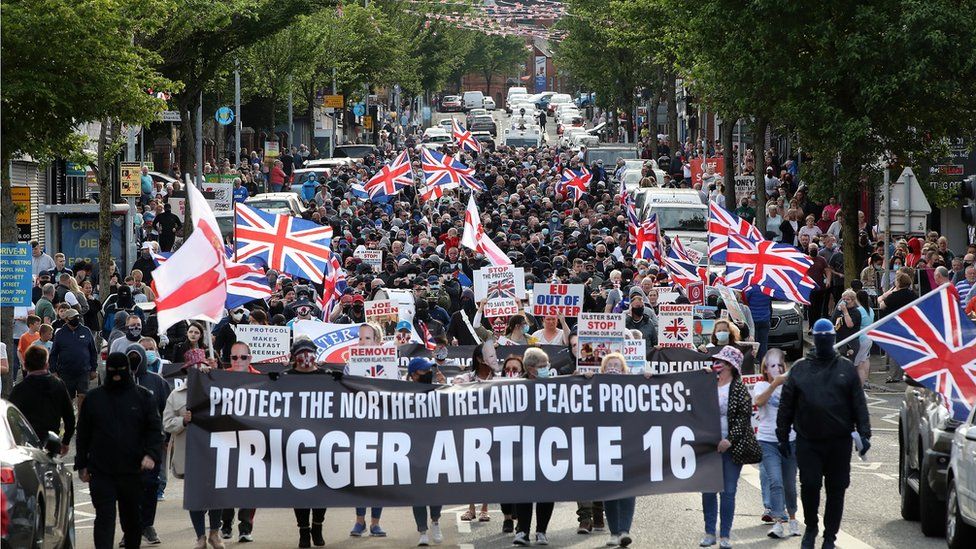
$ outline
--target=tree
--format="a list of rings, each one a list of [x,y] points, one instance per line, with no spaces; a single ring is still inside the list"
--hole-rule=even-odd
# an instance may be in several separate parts
[[[468,54],[463,66],[466,70],[478,72],[486,79],[486,95],[491,95],[491,80],[494,75],[500,73],[509,73],[518,69],[519,65],[525,61],[527,55],[524,40],[514,36],[501,36],[476,33],[473,46]]]
[[[3,145],[0,151],[0,164],[7,167],[12,159],[21,154],[42,160],[78,155],[85,143],[76,132],[77,124],[111,118],[129,123],[149,123],[163,107],[162,102],[146,93],[146,89],[172,86],[154,67],[160,58],[132,41],[135,36],[157,30],[156,22],[168,3],[162,0],[107,0],[96,2],[69,2],[57,0],[5,0],[0,7],[3,52],[0,122],[3,128]],[[9,243],[17,240],[8,169],[3,169],[0,188],[3,212],[2,240]],[[0,330],[11,353],[12,308],[3,308]],[[110,258],[105,250],[99,257],[104,270]],[[103,170],[99,177],[109,177]]]

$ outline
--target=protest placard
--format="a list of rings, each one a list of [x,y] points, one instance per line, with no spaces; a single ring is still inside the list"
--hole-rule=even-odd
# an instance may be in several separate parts
[[[237,337],[237,341],[247,343],[250,348],[253,363],[288,363],[290,344],[290,328],[286,326],[273,326],[241,324],[233,327]]]
[[[354,253],[354,257],[360,258],[364,264],[369,265],[375,273],[381,272],[382,268],[383,254],[383,250],[363,249],[357,249]]]
[[[739,302],[734,292],[726,286],[722,285],[717,285],[716,287],[732,321],[738,324],[745,324],[747,323]]]
[[[623,353],[625,342],[625,318],[624,313],[580,313],[578,327],[579,355],[577,361],[577,373],[598,372],[603,357],[612,352]]]
[[[349,348],[349,357],[346,367],[345,374],[375,378],[399,379],[397,348],[391,344],[387,346],[354,346]]]
[[[647,341],[643,339],[626,339],[622,354],[624,355],[627,366],[631,374],[643,374],[647,362],[646,355],[646,345]]]
[[[395,333],[395,328],[399,318],[399,308],[396,302],[389,300],[376,300],[374,301],[366,301],[364,304],[365,317],[367,322],[378,325],[382,330],[384,339],[392,340]]]
[[[510,316],[519,313],[519,301],[524,293],[524,280],[521,295],[516,285],[516,269],[510,265],[486,267],[475,271],[475,300],[487,299],[482,314],[487,317],[495,317]]]
[[[582,312],[583,284],[536,284],[533,289],[532,306],[533,304],[532,314],[537,317],[553,316],[576,317]]]
[[[658,346],[663,347],[672,347],[693,348],[693,304],[660,304],[658,314]]]

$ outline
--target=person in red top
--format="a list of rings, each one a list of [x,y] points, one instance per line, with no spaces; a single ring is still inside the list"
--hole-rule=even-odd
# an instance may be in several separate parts
[[[251,365],[251,351],[247,343],[239,341],[233,344],[230,351],[230,366],[228,370],[234,372],[244,372],[254,374],[262,374]],[[242,508],[237,511],[239,536],[239,543],[253,542],[253,525],[255,510]],[[222,509],[221,516],[221,535],[223,539],[231,539],[233,531],[234,508]]]
[[[269,181],[272,192],[281,192],[286,180],[286,175],[283,169],[283,165],[280,160],[276,160],[274,163],[270,173]]]
[[[440,241],[444,243],[444,251],[448,250],[452,248],[457,248],[460,244],[460,237],[458,236],[458,232],[455,227],[451,227],[446,234],[440,235]]]

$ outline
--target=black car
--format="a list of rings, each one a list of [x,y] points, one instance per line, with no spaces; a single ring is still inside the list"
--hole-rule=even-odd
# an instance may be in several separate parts
[[[473,117],[468,129],[473,132],[480,131],[487,131],[493,137],[497,136],[497,126],[492,116],[490,115],[480,115]]]
[[[39,548],[54,548],[69,549],[75,547],[74,502],[71,469],[60,459],[61,440],[53,433],[48,433],[42,441],[18,409],[3,399],[0,403],[0,474],[3,492],[2,521],[5,527],[2,536],[2,549]]]
[[[899,415],[899,476],[900,508],[903,520],[920,521],[922,533],[927,536],[942,536],[945,530],[947,483],[947,474],[955,429],[961,424],[954,419],[941,395],[906,377],[908,385]]]
[[[339,145],[334,148],[333,158],[345,158],[362,159],[371,154],[375,156],[377,154],[377,150],[376,146],[368,144],[351,144],[347,145]]]
[[[472,136],[480,143],[483,148],[489,151],[495,151],[495,144],[494,139],[490,133],[486,131],[479,131],[477,132],[472,132]]]

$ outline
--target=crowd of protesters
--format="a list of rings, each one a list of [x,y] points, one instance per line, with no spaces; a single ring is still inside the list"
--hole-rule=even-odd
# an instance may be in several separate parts
[[[68,264],[65,257],[33,242],[35,284],[32,307],[17,311],[14,333],[13,392],[39,431],[62,431],[65,450],[77,431],[77,467],[92,484],[96,546],[111,547],[118,502],[126,546],[160,543],[153,525],[156,502],[165,499],[167,473],[182,477],[186,458],[183,435],[193,416],[186,408],[186,388],[171,390],[160,374],[166,361],[193,368],[253,371],[248,346],[237,342],[232,326],[243,323],[285,325],[296,319],[326,318],[337,323],[364,324],[364,302],[389,288],[412,290],[415,302],[414,326],[422,324],[438,344],[432,360],[412,359],[405,376],[414,383],[447,383],[437,366],[447,364],[447,346],[475,345],[470,368],[452,382],[478,383],[503,375],[533,379],[575,374],[573,367],[556,370],[543,349],[531,346],[523,355],[497,360],[494,345],[562,345],[576,357],[575,318],[534,317],[527,308],[512,317],[487,317],[466,281],[488,262],[462,244],[466,195],[456,190],[425,203],[411,187],[383,202],[363,198],[355,190],[401,147],[409,148],[417,183],[422,182],[417,133],[391,131],[374,153],[321,174],[317,180],[295,181],[294,172],[319,153],[304,146],[290,147],[274,162],[265,162],[262,151],[240,151],[240,163],[211,159],[204,171],[236,174],[233,197],[240,202],[264,190],[298,192],[304,199],[303,218],[334,227],[333,247],[347,274],[348,287],[332,312],[319,309],[320,281],[305,281],[270,269],[265,272],[273,296],[230,311],[212,330],[198,321],[180,323],[161,334],[156,326],[152,292],[153,253],[170,251],[181,244],[181,222],[166,199],[181,186],[156,184],[142,198],[140,255],[131,266],[110,264],[108,280],[99,280],[99,268],[87,258]],[[647,340],[649,353],[657,341],[657,291],[671,287],[668,271],[630,253],[626,212],[615,182],[619,169],[594,161],[589,192],[579,201],[555,191],[562,168],[584,165],[584,152],[556,148],[514,149],[501,146],[481,154],[457,153],[487,187],[476,197],[485,231],[516,265],[525,269],[525,289],[552,281],[585,285],[583,312],[623,312],[631,335]],[[768,345],[770,300],[746,290],[739,305],[748,313],[746,323],[721,319],[701,350],[713,355],[722,417],[723,492],[703,495],[705,534],[700,545],[730,547],[736,488],[743,463],[762,463],[764,521],[772,525],[770,537],[817,534],[818,489],[803,487],[807,532],[796,522],[798,462],[801,482],[819,486],[819,479],[804,475],[804,463],[828,448],[844,451],[844,445],[824,445],[844,429],[849,456],[852,425],[869,438],[862,392],[851,413],[826,426],[813,424],[811,413],[825,397],[787,376],[786,355]],[[845,273],[839,226],[843,204],[811,202],[793,159],[781,163],[771,151],[763,157],[769,201],[759,206],[753,196],[742,197],[733,212],[752,222],[758,206],[767,210],[767,237],[798,247],[815,261],[810,274],[817,286],[806,310],[806,328],[825,341],[838,341],[946,281],[953,284],[967,313],[976,310],[976,246],[950,252],[946,238],[935,233],[903,239],[885,239],[860,211],[858,273]],[[697,153],[688,145],[676,147],[644,133],[644,157],[657,158],[668,173],[667,186],[696,188],[705,202],[722,197],[720,178],[693,184],[687,162]],[[609,529],[609,545],[629,546],[635,501],[579,502],[579,534]],[[546,544],[552,501],[503,505],[503,532],[513,534],[515,545]],[[197,547],[220,547],[232,537],[235,509],[190,511]],[[321,546],[325,509],[295,509],[300,547]],[[420,546],[441,541],[440,507],[414,507]],[[320,374],[311,342],[296,340],[287,375]],[[368,525],[365,508],[356,510],[350,536],[384,536],[380,508],[372,508]],[[866,382],[871,344],[862,338],[839,349]],[[765,379],[750,395],[739,379],[747,353]],[[239,542],[254,540],[255,510],[237,510]],[[834,357],[820,342],[793,370],[802,372]],[[107,412],[116,401],[130,402],[141,414],[121,424]],[[109,430],[136,441],[126,454],[108,454]],[[354,254],[359,249],[383,250],[382,270],[374,272]],[[627,373],[623,357],[604,357],[601,372]],[[843,466],[831,461],[825,482],[831,487],[843,484]],[[486,503],[477,514],[474,503],[461,520],[491,521]],[[824,524],[825,548],[832,545],[840,520]],[[753,401],[760,409],[757,436],[748,421]],[[33,405],[22,395],[42,393],[50,406]],[[756,158],[749,150],[741,173],[756,169]],[[105,361],[105,381],[98,386],[98,365]],[[837,491],[828,491],[828,506],[836,505]],[[729,307],[714,295],[708,304]],[[530,537],[534,508],[536,536]]]

